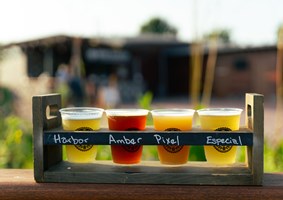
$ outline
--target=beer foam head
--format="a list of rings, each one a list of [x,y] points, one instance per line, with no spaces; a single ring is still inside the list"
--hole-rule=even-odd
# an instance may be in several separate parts
[[[59,110],[63,119],[76,120],[97,119],[101,118],[104,110],[100,108],[84,107],[74,107],[72,108],[64,108]]]
[[[144,116],[148,115],[148,113],[149,111],[145,109],[107,109],[109,110],[105,110],[107,116]]]
[[[197,110],[197,113],[201,116],[229,116],[240,115],[242,111],[242,109],[236,108],[210,108],[206,109],[203,109]]]
[[[180,109],[174,108],[176,109],[160,109],[152,110],[151,113],[153,116],[193,116],[195,112],[195,110],[191,109]]]

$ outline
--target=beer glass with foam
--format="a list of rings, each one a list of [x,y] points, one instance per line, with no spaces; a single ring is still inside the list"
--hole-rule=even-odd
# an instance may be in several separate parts
[[[146,126],[146,121],[148,113],[148,110],[142,109],[109,109],[105,111],[107,116],[108,122],[108,126],[110,130],[123,131],[134,131],[132,130],[139,131],[144,130]],[[111,145],[111,150],[113,162],[119,164],[136,164],[140,162],[142,154],[143,146],[135,144],[133,145]]]
[[[100,124],[103,113],[104,110],[99,108],[85,107],[75,107],[71,108],[66,108],[60,109],[62,120],[62,125],[64,130],[69,131],[94,131],[100,129]],[[66,145],[66,153],[68,162],[81,163],[87,163],[92,162],[95,160],[97,152],[97,145],[84,144],[82,145]]]
[[[225,131],[234,131],[239,130],[240,122],[240,116],[243,109],[233,108],[209,108],[207,109],[201,109],[197,111],[200,121],[200,125],[202,130],[213,131],[223,131],[223,134],[225,134]],[[230,164],[234,163],[236,158],[237,146],[228,146],[230,145],[222,146],[213,146],[205,145],[204,147],[206,159],[209,163],[218,164]]]

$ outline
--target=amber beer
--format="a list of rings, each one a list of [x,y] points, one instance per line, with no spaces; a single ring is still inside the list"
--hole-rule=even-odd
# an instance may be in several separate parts
[[[197,111],[200,120],[201,130],[218,131],[223,131],[224,134],[226,130],[227,131],[232,131],[239,130],[240,122],[240,116],[243,109],[233,108],[214,108],[210,109],[202,109]],[[230,145],[222,146],[210,146],[206,145],[208,146],[204,146],[205,154],[206,158],[209,163],[218,164],[232,164],[235,162],[236,158],[237,146],[228,146]]]
[[[99,108],[79,107],[73,108],[66,108],[60,109],[62,120],[63,129],[67,131],[92,131],[100,129],[100,123],[102,116],[104,110]],[[95,160],[97,152],[97,145],[82,144],[84,145],[66,145],[66,153],[68,162],[81,163],[87,163],[92,162]]]
[[[148,114],[148,110],[142,109],[110,109],[105,111],[108,119],[108,125],[110,130],[124,131],[143,130],[145,129],[146,125],[146,119]],[[111,150],[113,162],[119,164],[136,164],[140,162],[141,161],[143,146],[141,145],[111,145]]]
[[[192,122],[193,116],[195,111],[191,109],[158,109],[151,111],[153,117],[154,129],[158,131],[165,131],[163,130],[172,131],[188,131],[192,129]],[[158,145],[157,149],[158,151],[158,155],[159,159],[162,164],[174,165],[183,164],[187,163],[189,154],[189,145]],[[171,133],[174,134],[174,132]]]

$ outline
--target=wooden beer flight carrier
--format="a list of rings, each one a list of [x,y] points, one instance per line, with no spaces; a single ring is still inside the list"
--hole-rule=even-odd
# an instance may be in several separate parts
[[[258,94],[246,93],[245,112],[245,127],[241,127],[239,131],[221,133],[221,131],[208,131],[194,130],[185,132],[175,131],[172,137],[172,132],[164,131],[155,131],[151,128],[148,128],[144,131],[111,131],[107,129],[102,129],[98,131],[84,132],[71,132],[63,131],[61,121],[61,116],[59,110],[61,107],[61,98],[60,94],[52,94],[33,97],[33,114],[34,158],[34,177],[37,182],[105,183],[136,184],[183,184],[206,185],[261,185],[263,176],[263,142],[264,118],[263,95]],[[213,141],[229,142],[229,144],[240,146],[247,146],[247,154],[245,163],[237,163],[225,166],[218,166],[210,164],[206,162],[196,162],[190,161],[186,164],[177,166],[163,165],[158,161],[143,161],[139,164],[133,165],[122,165],[114,164],[112,160],[100,160],[87,164],[76,164],[67,162],[62,159],[62,144],[86,144],[109,145],[109,137],[119,139],[123,139],[135,141],[139,139],[140,145],[163,145],[162,141],[166,141],[167,138],[178,137],[179,145],[212,145]],[[157,142],[156,137],[165,139]]]

